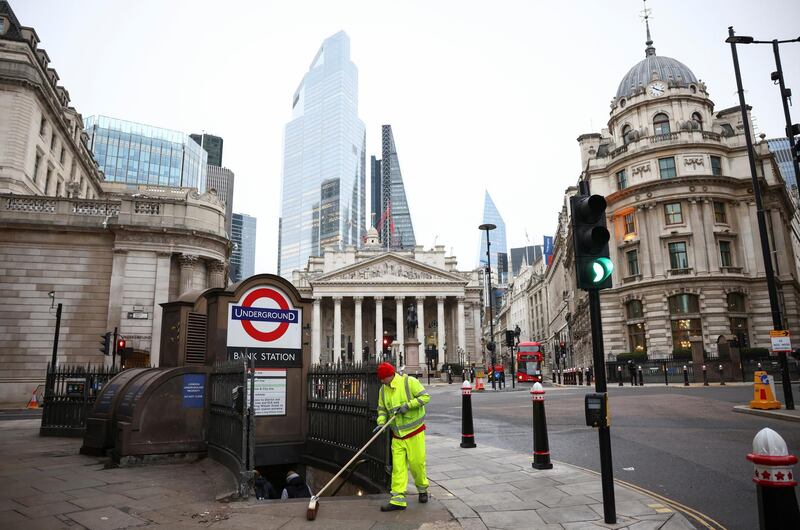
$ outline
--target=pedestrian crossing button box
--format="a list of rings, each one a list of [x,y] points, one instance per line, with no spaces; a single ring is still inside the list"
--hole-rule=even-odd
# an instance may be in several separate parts
[[[608,415],[608,398],[607,393],[591,393],[585,395],[585,408],[586,422],[587,426],[596,427],[608,427],[610,423]]]

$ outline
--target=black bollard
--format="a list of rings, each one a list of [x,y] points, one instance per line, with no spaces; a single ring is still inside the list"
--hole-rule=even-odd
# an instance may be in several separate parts
[[[684,386],[689,386],[688,369],[686,365],[684,365],[683,368],[684,382]]]
[[[586,386],[590,386],[590,372],[588,368],[587,368],[585,372],[585,378]]]
[[[427,383],[430,388],[431,382],[431,372],[430,368],[428,368],[427,373]]]
[[[471,399],[471,394],[472,386],[467,380],[462,385],[462,439],[460,447],[465,448],[472,448],[476,447],[474,436],[473,418],[472,414]]]
[[[583,369],[581,368],[577,370],[578,383],[581,387],[583,384]]]
[[[753,441],[753,453],[747,455],[747,459],[754,463],[753,481],[757,484],[757,498],[760,530],[800,528],[800,512],[795,491],[797,483],[793,476],[792,467],[797,462],[797,458],[789,453],[785,442],[779,434],[771,429],[765,428],[757,433]]]
[[[644,386],[643,375],[643,371],[641,365],[639,365],[638,368],[638,382],[639,386]]]
[[[618,386],[623,386],[622,371],[621,365],[620,367],[618,364],[617,369],[617,374],[618,382]]]
[[[551,376],[552,374],[552,382],[555,383],[556,383],[556,370],[553,370]]]
[[[662,363],[664,374],[665,385],[668,386],[669,382],[668,381],[668,374],[666,362]]]
[[[704,386],[709,386],[708,379],[707,369],[706,365],[704,365],[702,366],[703,376],[703,382]]]
[[[545,413],[544,399],[545,391],[540,383],[534,383],[530,392],[532,400],[533,416],[533,458],[532,467],[536,469],[552,469],[553,466],[550,460],[550,456]]]
[[[718,370],[719,370],[720,378],[720,384],[721,386],[725,386],[724,374],[723,369],[723,365],[720,364]]]
[[[561,385],[562,383],[562,372],[559,368],[558,373],[558,384]]]

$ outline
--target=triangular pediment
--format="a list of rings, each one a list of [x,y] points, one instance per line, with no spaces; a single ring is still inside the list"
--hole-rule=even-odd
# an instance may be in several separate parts
[[[313,284],[328,283],[366,283],[370,284],[399,283],[436,283],[436,284],[457,282],[463,284],[469,283],[467,279],[458,274],[440,269],[394,253],[386,253],[324,274],[310,281]]]

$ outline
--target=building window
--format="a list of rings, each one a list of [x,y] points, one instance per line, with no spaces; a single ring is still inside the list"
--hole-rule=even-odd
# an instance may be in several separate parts
[[[735,132],[733,128],[730,124],[726,123],[722,124],[721,125],[722,132],[721,135],[727,137],[731,137],[735,135]]]
[[[702,332],[698,296],[689,294],[679,294],[669,298],[669,306],[670,314],[672,318],[671,323],[673,344],[673,348],[678,348],[687,349],[691,348],[690,336],[702,335]]]
[[[59,160],[62,165],[63,165],[65,157],[65,150],[63,144],[60,149]]]
[[[686,242],[674,242],[668,244],[671,269],[688,269],[688,259],[686,246]]]
[[[727,308],[729,312],[740,313],[746,313],[745,302],[745,296],[740,293],[733,292],[727,294]]]
[[[627,188],[627,179],[626,170],[622,170],[616,173],[617,184],[618,190],[622,190],[626,188]]]
[[[622,136],[623,144],[626,145],[631,142],[629,136],[632,130],[631,126],[629,125],[624,125],[621,132]]]
[[[694,128],[698,129],[702,131],[703,129],[703,125],[702,116],[698,113],[696,112],[692,114],[692,120],[696,125]]]
[[[663,113],[660,113],[655,116],[653,121],[654,131],[654,135],[658,136],[662,135],[666,135],[670,134],[670,130],[669,119],[667,115]]]
[[[673,178],[676,177],[676,170],[675,161],[674,157],[668,157],[659,159],[659,164],[660,178],[663,179]]]
[[[635,236],[636,234],[635,220],[635,216],[634,212],[630,212],[624,216],[624,234],[626,238],[629,236]]]
[[[732,260],[731,247],[731,241],[720,240],[719,243],[720,259],[720,263],[722,267],[729,267],[733,266]]]
[[[715,222],[719,224],[727,224],[726,208],[725,203],[717,201],[713,201],[713,205],[715,220]]]
[[[42,157],[37,148],[37,151],[35,155],[35,160],[32,178],[33,181],[36,182],[38,178],[39,168],[41,163]]]
[[[736,337],[739,343],[739,348],[745,348],[749,347],[748,324],[745,314],[746,313],[745,296],[740,293],[727,293],[727,308],[729,313],[732,313],[729,318],[730,322],[730,333]]]
[[[721,162],[721,158],[717,156],[710,156],[711,161],[712,175],[717,176],[721,176],[722,174]]]
[[[626,253],[627,262],[628,266],[628,275],[632,277],[633,276],[639,275],[638,249],[634,249],[627,252]]]
[[[643,318],[643,306],[641,300],[632,300],[626,304],[626,311],[628,319],[632,319]]]
[[[44,193],[47,194],[49,189],[49,185],[52,174],[52,168],[48,167],[46,171],[46,175],[44,189]]]
[[[646,352],[645,332],[644,323],[639,323],[627,325],[628,329],[629,346],[633,352]]]
[[[55,133],[54,131],[51,137],[50,147],[50,151],[53,152],[55,148],[57,138]]]
[[[682,215],[681,204],[678,202],[674,203],[669,203],[664,205],[665,212],[666,224],[668,225],[679,224],[683,222]]]
[[[39,132],[40,136],[44,137],[47,123],[45,118],[43,116],[40,120],[40,128]]]

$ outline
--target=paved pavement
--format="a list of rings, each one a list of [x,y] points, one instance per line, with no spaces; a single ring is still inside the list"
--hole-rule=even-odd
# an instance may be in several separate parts
[[[603,524],[599,476],[560,463],[548,471],[532,470],[528,454],[482,446],[472,449],[460,449],[456,438],[434,435],[428,437],[428,457],[432,500],[421,506],[412,495],[406,512],[381,513],[378,508],[386,501],[386,495],[322,499],[316,522],[306,521],[307,500],[226,502],[225,497],[234,489],[232,477],[223,467],[207,458],[198,462],[123,468],[109,467],[107,460],[78,454],[80,439],[38,437],[39,420],[17,420],[0,423],[0,527],[20,529],[85,528],[95,530],[156,526],[171,528],[269,529],[288,528],[436,530],[515,528],[570,529],[609,528]],[[618,525],[611,528],[643,528],[688,529],[693,527],[671,508],[637,492],[617,486]]]

